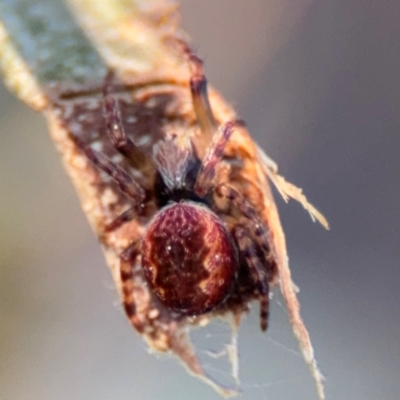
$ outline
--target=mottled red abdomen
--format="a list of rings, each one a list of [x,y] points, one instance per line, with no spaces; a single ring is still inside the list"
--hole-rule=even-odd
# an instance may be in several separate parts
[[[236,249],[222,222],[215,214],[205,207],[189,202],[181,202],[166,207],[156,215],[147,228],[142,241],[142,264],[147,280],[161,302],[169,308],[187,315],[194,315],[206,312],[221,304],[231,292],[237,268],[237,258]]]

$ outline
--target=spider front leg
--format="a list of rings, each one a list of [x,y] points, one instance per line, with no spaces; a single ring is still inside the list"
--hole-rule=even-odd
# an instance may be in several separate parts
[[[268,326],[269,310],[269,287],[268,278],[265,267],[263,265],[260,258],[257,253],[256,248],[251,238],[251,233],[243,226],[238,226],[234,228],[232,233],[239,249],[239,253],[245,259],[260,299],[260,325],[262,331],[266,331]]]
[[[109,71],[106,76],[103,89],[104,113],[107,129],[107,133],[115,148],[123,155],[129,159],[134,167],[138,168],[144,163],[145,159],[144,155],[139,148],[127,135],[123,126],[119,104],[114,96],[111,94],[112,90],[112,82],[114,75],[112,71]]]

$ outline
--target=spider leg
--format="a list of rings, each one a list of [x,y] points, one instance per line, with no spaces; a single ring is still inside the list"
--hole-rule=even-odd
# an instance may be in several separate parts
[[[260,257],[258,256],[250,235],[247,229],[242,226],[236,226],[233,232],[233,235],[236,240],[240,253],[245,259],[254,283],[259,295],[260,305],[260,326],[262,331],[266,331],[268,326],[269,310],[269,286],[267,272],[261,261]]]
[[[138,215],[138,210],[137,206],[133,206],[114,219],[111,223],[107,224],[104,230],[104,234],[112,231],[123,225],[125,223],[132,220],[134,218]]]
[[[137,257],[140,251],[140,242],[139,240],[130,244],[123,252],[120,256],[120,273],[121,285],[122,299],[125,312],[129,320],[139,333],[144,330],[141,322],[136,315],[136,307],[134,295],[134,268]]]
[[[238,243],[239,249],[245,257],[254,281],[258,282],[255,278],[258,275],[262,274],[262,279],[257,283],[260,294],[261,310],[261,329],[266,331],[267,325],[269,302],[269,278],[276,267],[276,264],[269,247],[269,236],[266,228],[258,216],[257,212],[253,206],[237,191],[233,188],[225,184],[215,186],[216,194],[229,200],[235,206],[242,216],[246,218],[250,223],[245,230],[242,229],[233,233]],[[263,260],[258,256],[256,250],[257,245],[263,254]]]
[[[135,204],[123,212],[119,215],[113,220],[105,226],[103,233],[104,234],[111,232],[119,227],[135,218],[140,217],[147,216],[153,204],[147,200],[150,200],[146,197],[142,203]]]
[[[202,60],[195,55],[188,45],[181,41],[180,43],[189,61],[189,66],[191,74],[190,82],[190,86],[193,105],[197,120],[203,135],[203,140],[208,143],[212,138],[218,126],[211,109],[207,91],[207,81],[204,72]]]
[[[240,211],[241,215],[252,222],[252,229],[253,237],[256,241],[258,245],[262,248],[265,253],[270,254],[270,249],[268,245],[269,241],[268,232],[266,228],[263,223],[258,216],[257,212],[250,202],[245,199],[237,190],[232,187],[225,184],[220,184],[215,187],[215,191],[218,196],[224,197],[231,201],[236,208]]]
[[[115,148],[132,162],[133,166],[138,167],[144,163],[144,155],[139,148],[127,135],[123,126],[119,104],[115,97],[111,94],[112,90],[112,80],[114,76],[113,72],[110,70],[107,74],[104,83],[103,91],[104,113],[107,129],[107,133]]]
[[[122,192],[129,196],[137,204],[142,203],[145,197],[145,192],[137,182],[121,168],[108,159],[105,155],[94,150],[88,145],[84,143],[81,139],[74,135],[70,136],[75,143],[85,154],[90,161],[113,178],[120,188]]]
[[[209,193],[212,187],[214,179],[217,173],[217,167],[223,156],[223,152],[227,142],[233,133],[235,127],[241,125],[240,121],[229,121],[223,125],[221,129],[215,134],[212,143],[208,148],[202,162],[196,181],[194,189],[197,194],[203,197]]]

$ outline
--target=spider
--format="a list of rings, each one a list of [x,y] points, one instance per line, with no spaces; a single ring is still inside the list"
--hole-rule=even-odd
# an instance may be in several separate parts
[[[55,104],[57,114],[56,127],[60,123],[74,144],[66,158],[79,187],[90,200],[84,203],[94,220],[94,225],[109,261],[127,317],[135,329],[148,343],[153,350],[176,354],[189,370],[225,396],[237,395],[238,391],[223,387],[212,377],[207,376],[193,348],[188,333],[190,325],[204,326],[215,317],[231,317],[233,347],[232,368],[237,382],[237,363],[236,332],[242,316],[249,311],[249,302],[256,300],[260,303],[260,326],[262,331],[267,331],[269,315],[269,288],[278,283],[286,303],[290,321],[304,358],[316,383],[319,399],[324,400],[323,377],[318,368],[308,332],[301,318],[299,305],[287,258],[285,238],[268,183],[272,182],[286,201],[292,198],[300,202],[313,218],[329,229],[328,222],[322,214],[309,203],[302,191],[278,174],[277,165],[253,142],[242,121],[232,119],[235,115],[214,92],[209,95],[202,62],[183,41],[176,38],[188,62],[190,75],[186,80],[173,74],[129,78],[118,87],[113,71],[108,72],[102,86],[103,94],[66,92]],[[86,162],[75,162],[77,149],[94,168],[89,168]],[[193,109],[187,109],[188,85]],[[193,127],[201,133],[193,136]],[[209,99],[214,104],[215,118]],[[165,130],[164,125],[177,128]]]
[[[71,137],[78,147],[94,165],[113,178],[119,188],[130,200],[132,206],[108,225],[104,232],[110,232],[138,216],[146,218],[146,227],[142,237],[132,242],[120,255],[120,272],[124,309],[130,320],[134,321],[137,310],[134,299],[133,268],[139,258],[148,285],[155,297],[171,315],[194,317],[212,311],[227,309],[250,299],[258,299],[260,303],[260,326],[263,331],[267,330],[269,310],[269,286],[276,273],[276,265],[268,245],[268,233],[252,204],[234,187],[229,184],[230,163],[224,156],[224,149],[234,131],[244,124],[240,121],[229,121],[218,127],[211,108],[207,93],[207,84],[202,61],[186,46],[185,51],[190,68],[190,90],[195,114],[203,137],[212,137],[204,156],[201,160],[189,136],[184,138],[168,132],[153,147],[151,164],[156,174],[151,187],[144,187],[133,175],[114,163],[102,153],[94,150],[75,135]],[[139,166],[146,159],[140,147],[125,131],[118,103],[112,92],[112,82],[113,72],[109,72],[105,80],[103,91],[104,114],[109,138],[116,150],[134,166]]]

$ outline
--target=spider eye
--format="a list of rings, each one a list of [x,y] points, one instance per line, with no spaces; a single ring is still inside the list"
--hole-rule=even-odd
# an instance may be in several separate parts
[[[205,207],[187,202],[174,204],[163,209],[153,220],[148,227],[142,241],[142,265],[147,279],[154,292],[165,306],[186,315],[194,315],[206,312],[221,304],[231,292],[237,268],[237,262],[236,248],[221,221],[217,216]]]

